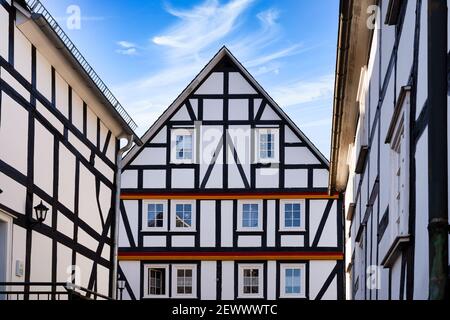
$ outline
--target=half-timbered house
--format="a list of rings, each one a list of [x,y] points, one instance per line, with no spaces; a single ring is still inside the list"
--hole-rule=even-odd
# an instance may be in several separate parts
[[[448,25],[447,1],[419,0],[342,1],[340,7],[340,19],[330,177],[330,191],[345,192],[345,210],[346,214],[348,297],[361,300],[414,299],[442,298],[448,276],[448,200],[447,86]]]
[[[113,296],[114,226],[114,214],[117,184],[119,137],[133,135],[134,123],[88,63],[52,17],[39,1],[22,1],[0,0],[0,284],[0,292],[24,292],[17,295],[0,294],[0,298],[28,299],[65,298],[63,283],[73,282],[83,288],[109,297]],[[45,208],[42,217],[36,210]]]
[[[328,161],[232,54],[224,46],[142,137],[143,147],[135,147],[127,154],[122,175],[121,212],[119,235],[119,277],[126,282],[123,299],[176,299],[183,298],[211,300],[262,299],[343,299],[343,223],[342,202],[338,195],[329,195],[327,191],[328,175]]]

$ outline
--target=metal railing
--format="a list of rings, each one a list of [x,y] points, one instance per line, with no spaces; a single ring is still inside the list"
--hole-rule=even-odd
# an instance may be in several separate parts
[[[25,0],[29,10],[33,14],[39,15],[43,17],[55,32],[67,49],[71,52],[73,56],[95,84],[105,97],[117,111],[119,114],[130,127],[134,131],[138,126],[113,94],[90,65],[74,44],[52,16],[42,4],[39,0]]]
[[[58,283],[40,282],[0,282],[0,300],[113,300],[107,296],[70,283],[56,282]]]

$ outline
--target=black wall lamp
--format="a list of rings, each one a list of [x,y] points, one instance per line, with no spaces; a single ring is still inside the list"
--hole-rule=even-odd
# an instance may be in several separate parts
[[[41,200],[40,204],[34,207],[35,212],[36,216],[36,221],[32,221],[31,225],[37,224],[41,224],[45,221],[49,208],[45,206]]]

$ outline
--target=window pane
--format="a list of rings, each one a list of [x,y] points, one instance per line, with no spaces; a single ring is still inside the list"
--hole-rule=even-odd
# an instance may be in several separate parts
[[[148,293],[154,295],[165,295],[165,269],[153,268],[149,268],[148,271],[149,282],[148,285]]]

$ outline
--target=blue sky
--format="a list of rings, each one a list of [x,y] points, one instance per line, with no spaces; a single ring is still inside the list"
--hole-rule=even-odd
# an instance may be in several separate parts
[[[220,48],[225,44],[320,150],[329,158],[334,75],[338,20],[338,0],[160,0],[95,0],[41,0],[60,24],[104,81],[139,125],[137,133],[142,135],[162,112],[177,96]],[[72,29],[67,26],[68,9],[70,5],[78,5],[81,15],[80,29]]]

